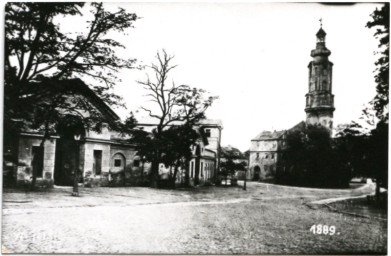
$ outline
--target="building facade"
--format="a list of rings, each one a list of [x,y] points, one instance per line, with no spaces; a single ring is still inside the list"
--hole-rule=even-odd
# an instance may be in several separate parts
[[[73,185],[74,170],[79,170],[79,181],[89,186],[124,185],[134,185],[143,183],[147,179],[151,167],[150,163],[144,163],[137,154],[136,148],[128,142],[129,138],[117,131],[111,130],[107,124],[103,124],[100,132],[85,129],[83,125],[71,124],[65,122],[57,125],[57,133],[52,135],[42,143],[44,137],[42,132],[30,129],[18,134],[17,138],[11,138],[4,133],[4,155],[5,160],[3,164],[4,173],[8,176],[7,180],[18,185],[26,185],[31,183],[34,167],[37,175],[37,185],[48,186],[56,185],[61,186],[69,186]],[[193,150],[194,156],[190,164],[199,175],[201,181],[212,180],[217,171],[221,132],[221,122],[214,122],[210,120],[205,120],[196,128],[205,132]],[[64,84],[62,86],[72,89],[69,98],[82,97],[96,111],[103,115],[105,120],[112,122],[119,120],[117,115],[79,79],[73,79],[59,82]],[[160,174],[164,174],[167,168],[160,168]],[[178,183],[182,181],[183,175],[179,175]]]
[[[284,131],[276,131],[272,132],[268,131],[264,131],[251,140],[251,143],[249,159],[249,170],[246,178],[249,180],[267,180],[272,179],[275,175],[277,168],[277,164],[279,159],[281,155],[281,151],[284,137]]]
[[[195,129],[199,133],[200,137],[195,146],[192,147],[192,158],[188,165],[189,167],[190,184],[193,185],[213,183],[220,167],[221,135],[223,127],[221,120],[205,119],[199,122]],[[159,176],[164,179],[170,176],[174,171],[172,166],[166,166],[163,164],[159,164]],[[156,126],[156,123],[152,120],[147,119],[138,123],[138,126],[143,128],[143,130],[151,132]],[[176,183],[185,183],[185,170],[179,168],[176,177]]]

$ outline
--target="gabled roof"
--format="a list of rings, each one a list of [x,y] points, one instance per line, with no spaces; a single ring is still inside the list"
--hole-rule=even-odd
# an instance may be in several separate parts
[[[55,81],[48,79],[43,80],[45,81],[33,82],[39,89],[45,91],[48,85],[57,92],[55,93],[70,94],[77,94],[82,95],[89,99],[94,106],[104,115],[114,121],[120,119],[118,115],[92,90],[80,79],[76,78],[77,79],[57,80]]]
[[[306,127],[306,123],[303,121],[300,122],[288,130],[289,132],[298,131],[296,130],[301,130]]]
[[[303,121],[300,122],[291,128],[287,130],[276,131],[270,132],[272,131],[264,131],[259,134],[254,138],[253,137],[252,141],[261,140],[272,140],[281,139],[283,135],[287,132],[289,132],[303,129],[306,125],[307,124]]]

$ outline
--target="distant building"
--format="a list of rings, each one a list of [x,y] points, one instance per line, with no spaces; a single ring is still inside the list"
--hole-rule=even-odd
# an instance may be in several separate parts
[[[281,147],[283,142],[284,136],[284,131],[276,131],[272,132],[268,131],[264,131],[251,140],[250,156],[249,161],[249,170],[247,173],[247,179],[252,180],[263,180],[272,179],[275,174],[277,166],[277,162],[280,157]]]
[[[313,125],[321,125],[332,131],[333,126],[334,96],[332,93],[332,71],[333,63],[329,61],[328,56],[332,53],[326,48],[325,41],[326,33],[321,26],[316,35],[317,39],[316,48],[310,52],[313,59],[308,65],[309,73],[309,83],[308,92],[306,95],[306,105],[305,109],[306,115],[306,122],[300,122],[289,130],[275,131],[264,131],[251,140],[249,163],[249,168],[247,175],[247,180],[273,180],[277,172],[284,171],[281,162],[284,155],[286,133],[301,128],[308,124]]]
[[[189,172],[191,185],[195,183],[196,174],[198,175],[198,179],[201,184],[208,182],[213,182],[220,167],[220,153],[221,133],[223,128],[221,120],[205,119],[200,121],[198,125],[194,127],[200,135],[200,138],[195,146],[192,147],[193,156],[191,161],[189,163]],[[142,127],[146,131],[152,131],[152,129],[156,127],[156,121],[147,119],[148,120],[141,120],[137,127]],[[160,164],[159,167],[159,176],[166,177],[173,172],[173,167]],[[185,179],[185,171],[179,168],[176,178],[176,183],[183,183]],[[178,125],[177,123],[172,125]]]

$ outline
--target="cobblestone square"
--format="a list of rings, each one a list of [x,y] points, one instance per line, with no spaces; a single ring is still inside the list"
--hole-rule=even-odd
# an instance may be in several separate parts
[[[71,187],[58,187],[46,192],[26,192],[15,190],[4,190],[3,197],[2,239],[3,249],[10,253],[190,253],[214,254],[218,253],[263,254],[315,254],[386,253],[387,233],[387,222],[380,219],[361,218],[329,211],[325,206],[309,207],[308,202],[331,198],[351,196],[355,192],[349,189],[339,190],[311,189],[288,187],[249,182],[245,191],[240,187],[207,187],[183,190],[159,190],[138,187],[116,188],[81,188],[81,197],[71,197]],[[335,235],[319,235],[309,232],[313,224],[334,225],[337,231]]]

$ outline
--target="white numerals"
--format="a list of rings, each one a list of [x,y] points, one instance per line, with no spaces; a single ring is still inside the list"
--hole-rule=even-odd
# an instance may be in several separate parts
[[[336,229],[335,226],[331,226],[319,224],[317,225],[312,225],[310,229],[310,232],[314,233],[312,234],[323,235],[334,235],[336,233]]]

